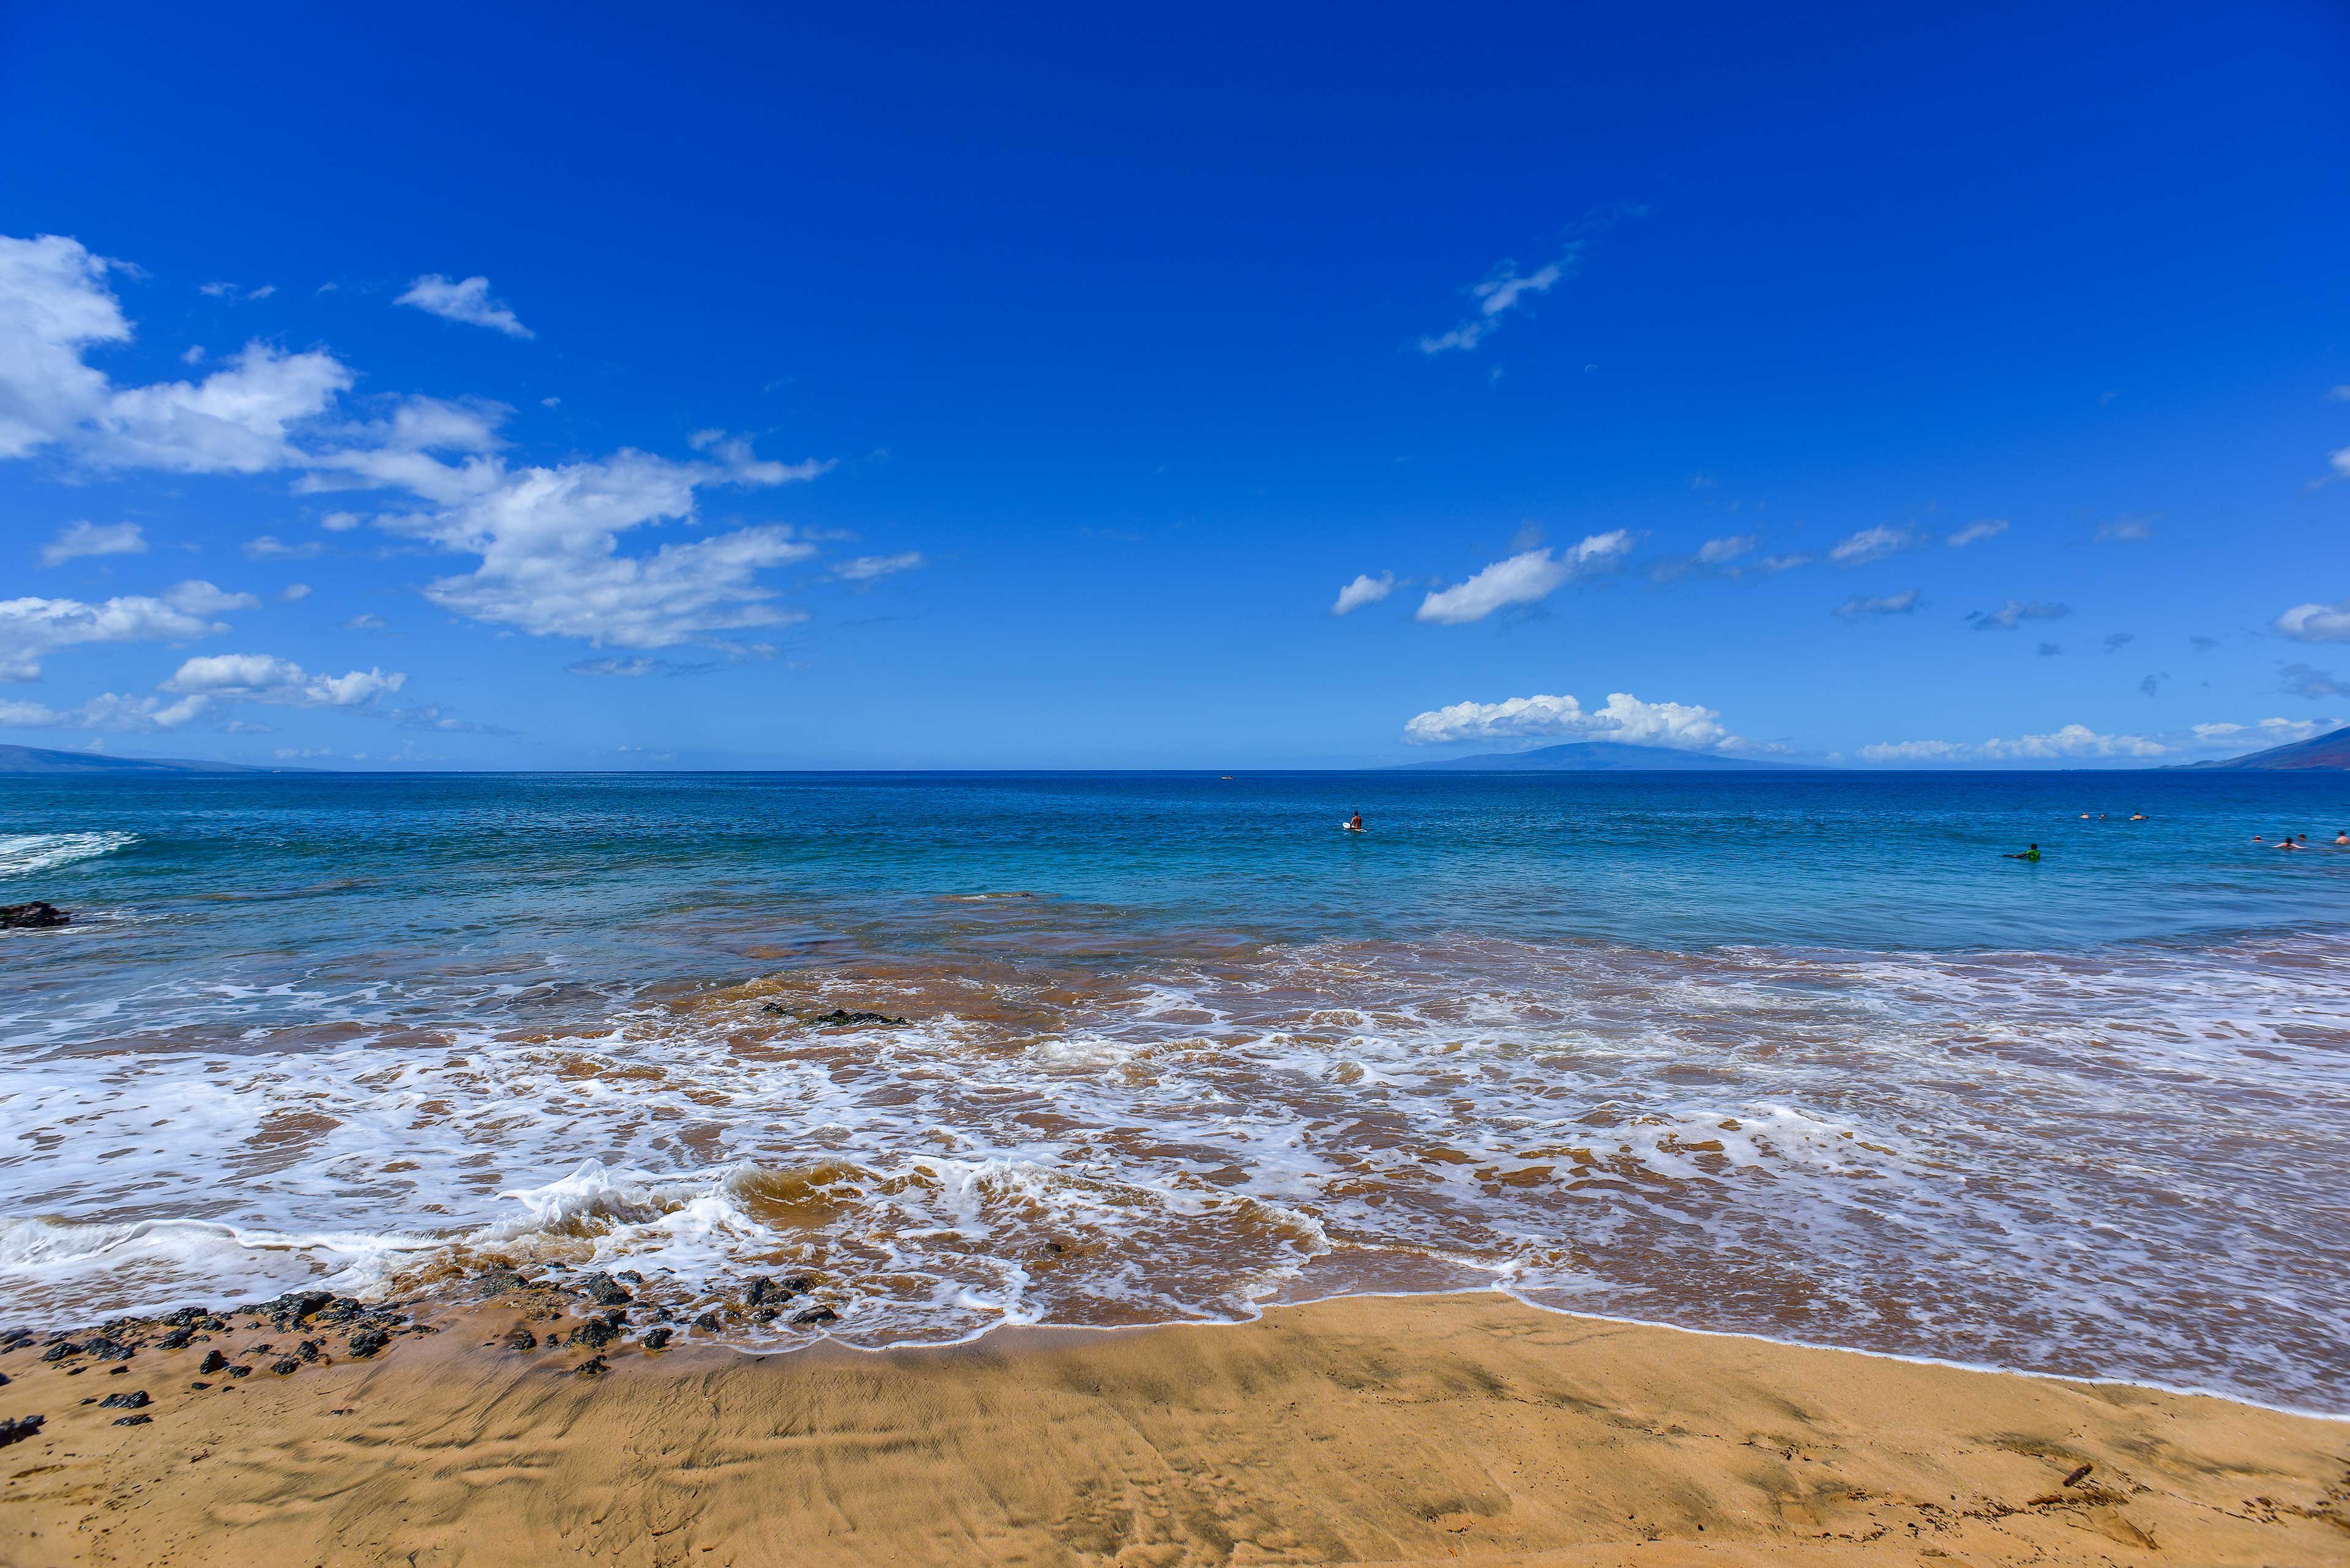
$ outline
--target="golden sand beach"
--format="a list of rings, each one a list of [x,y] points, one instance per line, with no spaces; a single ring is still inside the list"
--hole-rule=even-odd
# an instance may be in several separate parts
[[[611,1345],[601,1376],[580,1376],[583,1348],[511,1349],[505,1334],[550,1306],[515,1297],[423,1318],[438,1328],[359,1360],[339,1346],[283,1376],[264,1353],[243,1379],[196,1373],[208,1348],[244,1352],[272,1334],[243,1328],[73,1373],[28,1347],[1,1358],[0,1413],[47,1413],[41,1432],[0,1452],[0,1562],[16,1568],[95,1564],[659,1565],[1503,1563],[1582,1568],[1895,1563],[1942,1568],[2026,1564],[2317,1566],[2350,1563],[2350,1425],[2198,1397],[1967,1370],[1551,1314],[1482,1294],[1342,1300],[1273,1309],[1258,1323],[1116,1331],[1006,1331],[958,1348],[865,1354],[828,1345],[785,1356]],[[142,1424],[89,1400],[132,1389],[149,1394]]]

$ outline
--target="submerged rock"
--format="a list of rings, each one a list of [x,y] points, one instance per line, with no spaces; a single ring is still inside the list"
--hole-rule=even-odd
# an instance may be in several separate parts
[[[59,927],[68,924],[72,919],[70,915],[44,900],[0,906],[0,929],[23,929]]]
[[[705,1311],[693,1319],[693,1325],[707,1331],[717,1332],[722,1326],[722,1321],[716,1311]]]
[[[839,1314],[830,1306],[819,1305],[794,1315],[790,1321],[795,1325],[806,1326],[839,1321]]]
[[[674,1332],[665,1325],[647,1331],[641,1337],[639,1343],[647,1349],[661,1349],[668,1345]]]
[[[829,1026],[844,1025],[901,1027],[910,1025],[910,1019],[866,1010],[850,1010],[837,1008],[826,1013],[800,1015],[778,1003],[768,1003],[761,1010],[771,1015],[797,1019],[809,1023]]]

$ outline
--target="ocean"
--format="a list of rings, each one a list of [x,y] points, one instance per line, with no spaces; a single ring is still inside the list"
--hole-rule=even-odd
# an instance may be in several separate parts
[[[1247,1318],[1267,1303],[1336,1294],[1497,1288],[1560,1309],[1983,1365],[2213,1390],[2301,1408],[2350,1413],[2350,852],[2278,853],[2251,838],[2350,827],[2350,776],[2138,773],[1453,775],[1374,774],[309,775],[0,781],[0,903],[41,898],[75,912],[71,927],[0,934],[0,1321],[37,1325],[265,1296],[296,1284],[412,1293],[504,1261],[637,1270],[714,1303],[761,1274],[813,1273],[851,1345],[941,1344],[1006,1324],[1118,1324]],[[788,1349],[814,1333],[782,1320],[723,1331],[749,1349]],[[880,1012],[904,1024],[819,1023],[834,1009]]]

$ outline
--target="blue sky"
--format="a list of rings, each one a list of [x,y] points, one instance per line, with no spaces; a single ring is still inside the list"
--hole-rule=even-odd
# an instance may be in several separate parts
[[[1986,7],[1918,17],[1872,7],[1201,7],[1140,19],[1090,9],[875,8],[780,17],[747,7],[408,9],[395,26],[317,8],[26,5],[0,16],[0,741],[329,766],[1359,766],[1593,737],[1871,765],[2103,765],[2226,754],[2350,720],[2350,303],[2340,170],[2350,165],[2350,20],[2324,5]]]

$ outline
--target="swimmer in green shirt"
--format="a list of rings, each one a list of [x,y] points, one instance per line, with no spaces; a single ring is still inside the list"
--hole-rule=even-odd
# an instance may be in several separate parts
[[[2035,844],[2032,844],[2025,852],[2009,854],[2002,857],[2030,862],[2038,863],[2042,857],[2039,846]]]

